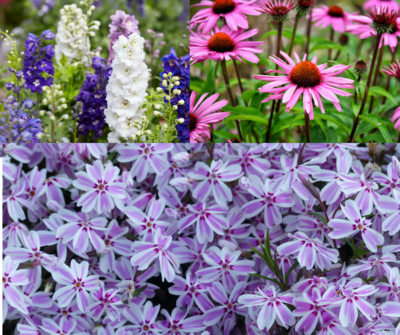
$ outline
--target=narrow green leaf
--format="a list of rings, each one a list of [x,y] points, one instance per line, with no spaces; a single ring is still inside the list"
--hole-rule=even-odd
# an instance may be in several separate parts
[[[200,98],[203,94],[208,93],[212,94],[212,93],[215,89],[215,67],[217,63],[218,62],[212,62],[210,61],[208,66],[207,77],[202,87],[199,95]]]
[[[361,115],[360,118],[361,119],[373,125],[378,128],[386,142],[387,143],[391,143],[392,141],[389,133],[387,128],[385,124],[379,116],[375,114],[368,114],[366,115]]]
[[[331,115],[323,114],[319,114],[315,113],[314,115],[315,119],[321,119],[329,121],[337,125],[345,131],[347,135],[349,135],[349,131],[346,126],[343,125],[343,121]]]
[[[148,285],[147,284],[142,287],[138,289],[136,289],[132,295],[132,297],[136,297],[140,295],[140,293],[141,293],[146,289]]]
[[[285,275],[285,284],[288,285],[288,279],[291,273],[299,264],[300,263],[296,261],[290,268],[288,271]]]
[[[268,126],[269,121],[265,119],[257,116],[251,115],[231,115],[225,119],[225,122],[230,121],[238,120],[249,121],[257,122],[266,125],[264,126]]]
[[[229,117],[235,116],[238,115],[250,115],[262,118],[264,118],[264,115],[257,109],[253,107],[238,106],[234,107],[227,105],[222,108],[223,111],[231,113]]]
[[[324,223],[326,226],[327,224],[327,222],[326,217],[323,216],[317,213],[313,212],[308,212],[309,215],[313,215],[314,216]]]
[[[283,291],[285,291],[285,289],[281,283],[277,280],[272,278],[267,277],[254,273],[248,273],[249,275],[259,278],[271,281],[278,285],[281,289]]]
[[[396,105],[397,105],[397,103],[396,101],[390,93],[383,88],[378,86],[374,86],[369,88],[369,94],[376,96],[376,95],[380,95],[385,97],[390,100],[390,101]]]

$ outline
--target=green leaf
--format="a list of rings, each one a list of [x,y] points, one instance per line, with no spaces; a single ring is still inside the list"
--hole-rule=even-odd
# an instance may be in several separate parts
[[[315,43],[311,48],[310,53],[311,53],[317,50],[335,49],[343,51],[345,51],[345,49],[340,45],[338,43],[326,40],[320,43]]]
[[[296,121],[304,119],[304,113],[298,116],[295,115],[297,114],[290,114],[286,113],[282,115],[285,116],[276,124],[273,126],[271,134],[272,135],[279,133],[280,133],[285,129],[292,126],[292,124]]]
[[[291,273],[299,264],[300,263],[296,261],[290,268],[288,271],[285,275],[285,284],[288,285],[288,279]]]
[[[254,273],[248,273],[249,275],[259,278],[271,281],[277,284],[282,290],[283,291],[285,291],[285,289],[281,283],[277,280],[272,278],[267,277]]]
[[[372,87],[370,87],[369,92],[371,95],[377,96],[375,95],[380,95],[385,97],[390,100],[390,101],[396,105],[397,105],[397,103],[396,101],[390,93],[383,88],[382,87],[374,86]]]
[[[326,217],[323,216],[317,213],[313,212],[308,212],[309,215],[312,215],[316,217],[317,218],[326,225],[327,225],[327,222]]]
[[[249,102],[256,93],[258,93],[257,91],[249,90],[245,91],[244,91],[242,95],[242,99],[247,102]]]
[[[253,107],[238,106],[234,107],[228,105],[222,108],[222,110],[226,112],[231,112],[231,114],[229,117],[237,115],[251,115],[256,116],[261,118],[265,118],[265,116],[257,109]]]
[[[338,118],[333,114],[329,115],[325,114],[319,114],[315,113],[314,115],[315,119],[321,119],[329,121],[337,125],[345,131],[347,135],[349,135],[349,131],[346,126],[343,125],[343,121]]]
[[[210,60],[207,73],[207,77],[201,89],[199,96],[200,98],[203,94],[207,93],[211,93],[214,92],[215,88],[215,67],[217,63],[218,62],[211,62]]]
[[[251,115],[231,115],[225,119],[225,123],[227,121],[241,120],[246,121],[251,121],[260,123],[266,125],[264,126],[268,126],[268,120],[265,119],[257,116]]]
[[[391,143],[392,141],[389,133],[386,126],[382,120],[378,115],[373,114],[370,114],[366,115],[361,115],[360,118],[361,119],[373,125],[379,129],[386,143]]]
[[[140,295],[140,293],[141,293],[146,289],[148,285],[147,284],[142,287],[138,289],[136,289],[132,295],[132,297],[136,297]]]
[[[325,143],[327,140],[327,130],[325,125],[320,119],[316,118],[314,119],[317,124],[318,122],[318,124],[323,132],[325,136]]]

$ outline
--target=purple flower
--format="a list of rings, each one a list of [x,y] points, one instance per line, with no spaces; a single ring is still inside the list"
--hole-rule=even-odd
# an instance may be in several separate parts
[[[94,209],[100,214],[104,211],[110,212],[116,205],[120,205],[121,201],[126,197],[124,190],[125,184],[121,182],[115,181],[118,177],[120,170],[118,167],[114,167],[109,161],[104,169],[102,161],[96,160],[93,165],[86,165],[87,172],[80,171],[76,175],[77,179],[72,183],[77,189],[85,191],[85,194],[79,198],[77,205],[82,207],[82,212],[89,212]]]
[[[118,290],[111,290],[105,291],[101,286],[99,291],[94,291],[90,294],[95,302],[87,307],[87,312],[95,321],[99,320],[101,316],[105,313],[112,321],[119,319],[120,311],[118,306],[122,304],[121,299],[117,296]]]
[[[160,321],[159,324],[162,330],[162,334],[167,335],[183,335],[188,333],[199,332],[205,329],[204,320],[204,316],[197,316],[187,317],[187,310],[175,308],[170,315],[166,310],[162,310],[161,313],[167,319],[164,321]]]
[[[260,288],[253,294],[246,294],[239,297],[238,302],[248,307],[257,306],[262,306],[258,314],[257,322],[258,328],[262,330],[265,328],[269,331],[276,319],[278,319],[280,324],[287,328],[295,323],[295,319],[291,311],[285,304],[292,304],[293,295],[289,293],[276,293],[275,287],[271,286],[262,290]]]
[[[60,320],[60,324],[58,324],[51,319],[47,318],[46,318],[42,320],[42,326],[38,326],[49,335],[57,335],[61,334],[68,335],[72,333],[75,329],[77,324],[76,320],[72,319],[68,320],[63,318]]]
[[[341,204],[341,208],[348,220],[338,219],[331,219],[328,226],[334,229],[329,235],[331,238],[338,239],[350,236],[360,232],[366,246],[370,251],[377,252],[377,246],[383,244],[384,240],[383,236],[369,227],[373,224],[370,220],[361,217],[359,207],[354,200],[347,200],[344,206]]]
[[[130,304],[129,307],[123,310],[123,314],[125,317],[132,325],[128,326],[127,329],[132,331],[136,334],[147,335],[153,335],[162,334],[161,329],[156,322],[156,318],[158,314],[160,309],[159,305],[154,307],[149,300],[144,306],[142,311],[136,304]]]
[[[154,260],[158,258],[159,265],[161,270],[162,280],[166,279],[169,283],[173,281],[176,273],[180,273],[179,266],[179,259],[170,251],[171,247],[172,237],[162,235],[161,230],[157,229],[154,236],[154,242],[147,242],[135,241],[131,248],[136,252],[131,259],[131,264],[138,267],[139,270],[146,270]]]
[[[98,276],[94,275],[88,275],[89,267],[89,262],[84,261],[79,264],[74,260],[71,261],[71,266],[69,267],[63,263],[58,263],[58,271],[52,272],[52,276],[55,281],[64,286],[55,291],[53,296],[53,300],[58,300],[59,305],[62,307],[68,305],[75,297],[79,308],[84,313],[92,300],[88,292],[97,290],[100,288],[99,283]]]
[[[321,242],[318,238],[310,239],[305,233],[299,232],[294,233],[296,234],[288,234],[288,237],[294,238],[296,240],[291,242],[287,242],[281,245],[277,248],[277,252],[281,255],[293,254],[297,254],[297,259],[300,265],[308,270],[313,268],[315,263],[321,270],[326,269],[330,269],[332,264],[337,262],[339,254],[337,250],[327,248],[325,244]]]
[[[251,272],[254,265],[254,262],[250,260],[238,260],[241,253],[240,251],[230,252],[226,246],[222,250],[216,247],[211,247],[204,255],[204,260],[211,266],[197,271],[196,273],[200,278],[200,282],[209,283],[221,279],[224,286],[227,291],[231,291],[238,281],[238,276],[247,276]]]
[[[242,175],[241,168],[239,165],[232,165],[228,166],[229,162],[224,163],[221,160],[217,161],[212,161],[210,167],[204,163],[197,161],[194,172],[190,172],[188,176],[196,180],[201,180],[201,182],[197,185],[193,191],[193,197],[202,201],[206,200],[208,196],[212,193],[216,202],[221,206],[225,206],[227,202],[232,201],[232,193],[228,186],[224,183],[239,179]]]

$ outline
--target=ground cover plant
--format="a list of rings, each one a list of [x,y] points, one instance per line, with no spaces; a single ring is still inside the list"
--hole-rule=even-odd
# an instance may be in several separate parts
[[[400,194],[400,146],[395,144],[368,145],[346,144],[107,144],[9,144],[4,146],[3,175],[3,334],[124,334],[199,334],[203,335],[254,334],[335,335],[400,334],[399,214]]]

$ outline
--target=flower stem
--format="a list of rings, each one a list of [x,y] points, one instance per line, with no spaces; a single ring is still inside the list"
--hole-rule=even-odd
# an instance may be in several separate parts
[[[374,68],[379,48],[380,41],[382,36],[382,34],[377,34],[375,44],[371,66],[370,71],[368,77],[366,89],[364,95],[360,109],[360,110],[354,123],[352,131],[349,138],[349,143],[353,142],[354,137],[359,123],[359,119],[362,114],[365,107],[368,96],[369,90],[371,83]]]
[[[305,114],[305,125],[306,139],[307,143],[311,143],[310,132],[310,120],[309,116],[307,112],[303,113]]]
[[[381,51],[380,49],[378,60],[374,78],[372,86],[376,86],[377,84],[380,72],[380,70],[382,63],[384,52],[384,46],[382,46]],[[370,114],[372,111],[374,103],[374,96],[371,97],[371,98],[369,110],[368,114]]]
[[[235,107],[233,95],[232,90],[230,84],[229,78],[226,66],[226,61],[225,59],[221,61],[221,67],[223,75],[227,89],[230,101],[232,107]],[[236,121],[236,125],[238,132],[239,137],[241,141],[242,143],[243,141],[243,137],[241,132],[240,125],[238,120],[234,120]]]
[[[334,31],[333,27],[331,27],[330,36],[330,41],[333,42],[334,40]],[[331,60],[332,56],[332,50],[333,49],[329,48],[328,53],[328,60]]]
[[[356,89],[356,88],[355,86],[354,93],[354,102],[356,105],[358,101],[357,97],[358,97]],[[362,76],[361,73],[358,77],[357,83],[361,83],[360,82]]]
[[[310,12],[309,16],[310,15],[308,22],[307,29],[307,40],[305,50],[305,54],[307,54],[309,53],[310,39],[311,34],[312,20],[312,13],[313,9],[311,8]]]
[[[277,25],[277,33],[278,31],[277,38],[277,48],[276,57],[281,58],[280,54],[281,48],[282,35],[283,27],[283,22],[278,22]],[[280,106],[278,105],[280,104],[276,103],[274,104],[273,104],[270,115],[269,123],[266,136],[266,143],[269,143],[270,139],[271,128],[275,105]],[[278,65],[276,65],[276,70],[278,70]],[[279,108],[276,108],[277,112]],[[279,74],[274,74],[277,75]]]
[[[244,91],[243,89],[243,86],[241,80],[241,78],[238,66],[237,67],[237,63],[235,59],[233,59],[233,62],[235,69],[238,80],[239,87],[242,95]]]
[[[400,143],[400,131],[399,134],[398,138],[397,143]]]
[[[398,49],[398,43],[397,46],[396,46],[392,56],[392,60],[391,63],[394,63],[395,61],[396,56]],[[387,81],[386,87],[386,91],[389,91],[390,87],[391,79],[392,76],[388,76]],[[386,100],[386,97],[384,97],[382,101],[382,105],[385,104]]]
[[[297,14],[296,17],[294,27],[293,29],[291,41],[289,51],[289,57],[291,57],[293,49],[294,43],[295,38],[297,30],[300,17]]]

